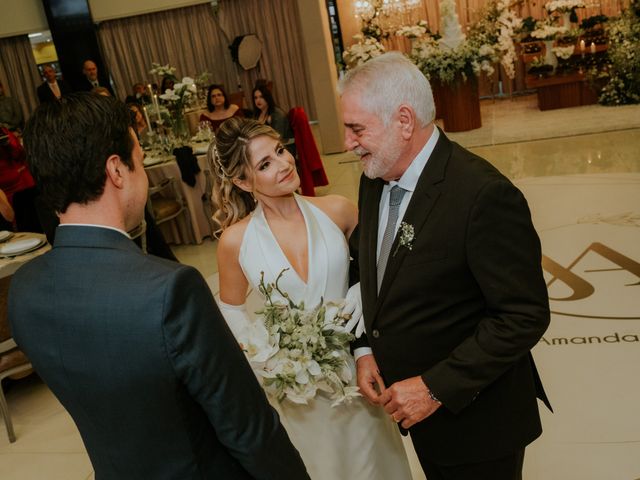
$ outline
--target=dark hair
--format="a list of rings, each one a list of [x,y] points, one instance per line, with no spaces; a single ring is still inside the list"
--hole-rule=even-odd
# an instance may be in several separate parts
[[[175,80],[173,78],[169,77],[163,77],[161,83],[160,90],[158,93],[159,95],[165,93],[167,89],[172,89],[174,84],[175,84]],[[168,87],[169,83],[171,83],[171,87]]]
[[[258,91],[261,93],[268,106],[267,111],[269,115],[272,114],[276,107],[276,105],[272,95],[270,91],[265,84],[259,83],[253,88],[251,100],[253,105],[254,113],[256,118],[260,115],[261,111],[256,107],[254,97],[255,92]]]
[[[135,169],[132,158],[133,140],[130,132],[131,116],[126,105],[112,97],[96,95],[86,91],[63,96],[58,102],[45,102],[38,107],[28,121],[24,133],[24,139],[29,167],[42,193],[44,202],[57,212],[64,213],[71,203],[85,204],[102,196],[106,179],[105,163],[109,156],[117,154],[130,170]]]
[[[207,108],[209,112],[213,112],[215,108],[211,101],[211,94],[214,89],[218,89],[222,92],[224,99],[224,108],[227,109],[229,108],[230,104],[227,93],[222,85],[218,84],[213,84],[209,86],[207,94]]]

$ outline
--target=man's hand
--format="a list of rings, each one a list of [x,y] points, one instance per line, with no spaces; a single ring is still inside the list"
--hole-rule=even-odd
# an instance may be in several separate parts
[[[377,364],[373,355],[371,353],[358,358],[356,363],[357,373],[357,381],[360,391],[369,402],[374,405],[380,405],[380,393],[384,393],[385,389],[384,381],[380,375]]]
[[[379,402],[396,423],[400,423],[403,428],[407,429],[428,417],[436,411],[442,404],[430,398],[428,389],[420,376],[416,376],[393,384],[380,395]]]

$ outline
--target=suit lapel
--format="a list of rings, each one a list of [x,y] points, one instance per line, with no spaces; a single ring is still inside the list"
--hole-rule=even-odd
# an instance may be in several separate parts
[[[367,299],[371,302],[369,305],[373,305],[377,295],[377,271],[376,267],[377,261],[376,257],[377,247],[377,235],[379,220],[379,206],[384,184],[383,180],[377,179],[373,180],[365,179],[361,185],[364,190],[362,193],[362,203],[360,206],[362,214],[361,231],[361,245],[360,250],[363,254],[360,259],[362,273],[361,284]]]
[[[441,190],[438,184],[443,181],[448,160],[451,154],[452,144],[441,131],[440,136],[428,161],[421,174],[405,214],[401,221],[414,227],[414,240],[420,236],[428,234],[428,229],[424,229],[427,220],[441,194]],[[376,312],[384,300],[389,288],[399,271],[404,259],[409,251],[407,247],[399,247],[400,235],[396,235],[391,250],[391,254],[386,267],[385,273],[377,299]]]

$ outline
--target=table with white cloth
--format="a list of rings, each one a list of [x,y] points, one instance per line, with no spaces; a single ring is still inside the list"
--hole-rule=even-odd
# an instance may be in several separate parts
[[[211,186],[207,179],[211,172],[205,152],[208,145],[197,145],[193,147],[201,171],[195,175],[196,184],[192,187],[186,184],[182,179],[181,172],[174,155],[155,156],[148,154],[144,162],[150,186],[155,186],[167,178],[174,177],[178,182],[183,197],[186,202],[190,221],[190,226],[185,215],[180,215],[171,221],[166,222],[159,225],[167,244],[199,244],[207,237],[213,237],[213,224],[210,218],[212,212],[207,208],[206,203],[211,194],[209,190]]]
[[[12,235],[12,236],[2,243],[2,244],[6,245],[12,242],[34,239],[38,239],[40,242],[40,246],[23,253],[17,253],[14,255],[0,255],[0,278],[12,275],[23,265],[34,258],[45,253],[51,249],[51,246],[47,242],[45,235],[37,233],[25,232],[19,232]]]

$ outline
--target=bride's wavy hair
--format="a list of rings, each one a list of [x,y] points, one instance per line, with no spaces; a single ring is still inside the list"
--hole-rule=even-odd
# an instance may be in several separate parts
[[[213,192],[215,201],[218,208],[214,216],[220,227],[215,233],[217,237],[228,227],[245,217],[255,209],[256,202],[252,194],[243,190],[233,183],[234,179],[245,180],[251,169],[251,161],[248,149],[250,141],[255,138],[263,135],[280,140],[279,134],[269,126],[250,119],[233,117],[222,123],[217,132],[215,141],[211,143],[208,153],[208,159],[214,170],[214,185]]]

